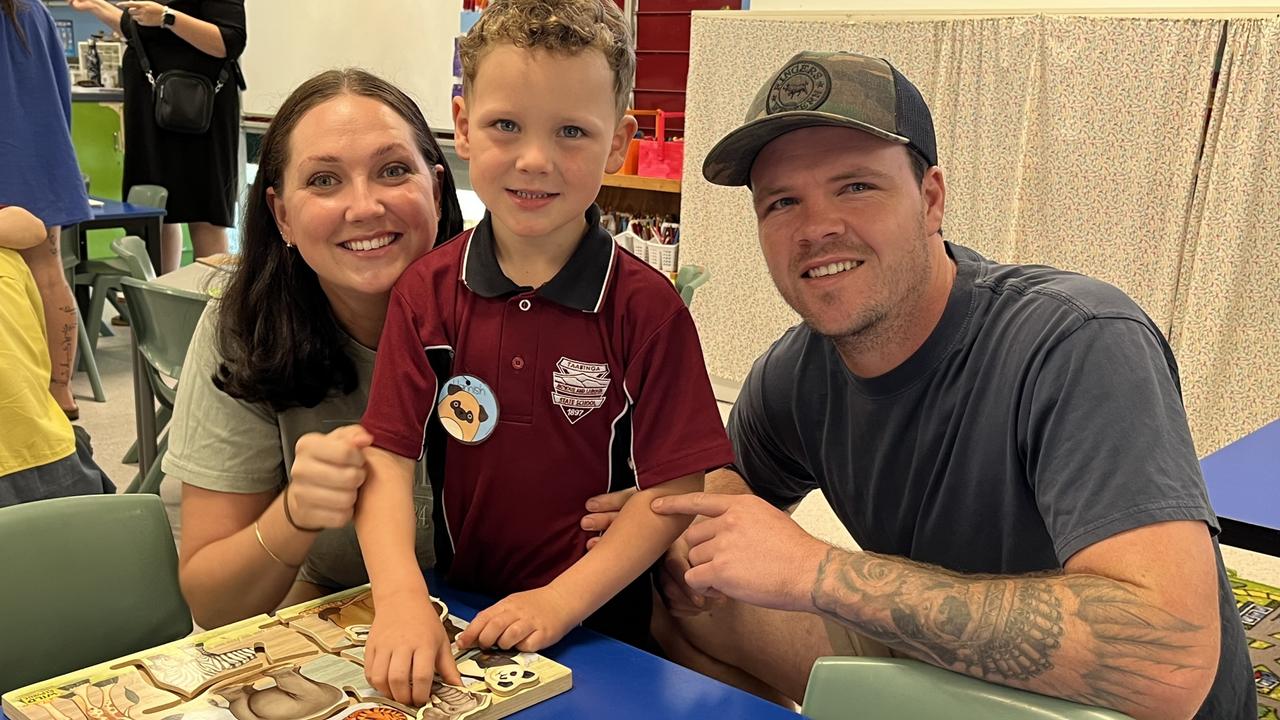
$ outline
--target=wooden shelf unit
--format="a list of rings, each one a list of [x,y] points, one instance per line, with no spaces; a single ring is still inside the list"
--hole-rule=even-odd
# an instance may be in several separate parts
[[[605,186],[631,189],[646,190],[679,194],[681,190],[681,181],[677,179],[654,178],[634,175],[605,174],[603,183]]]
[[[596,201],[604,211],[615,211],[629,213],[635,215],[651,215],[678,216],[680,212],[681,184],[679,180],[646,177],[630,175],[605,175],[603,185]]]

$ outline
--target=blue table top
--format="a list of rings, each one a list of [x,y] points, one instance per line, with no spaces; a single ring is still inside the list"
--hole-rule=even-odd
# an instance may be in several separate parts
[[[93,199],[102,202],[103,206],[99,207],[95,206],[91,207],[93,215],[91,222],[128,220],[152,217],[163,217],[166,213],[164,209],[148,206],[138,205],[120,201],[94,197]]]
[[[785,718],[797,720],[800,716],[779,706],[587,629],[578,627],[559,643],[541,653],[570,668],[573,673],[573,689],[512,716],[524,720],[554,720],[606,717],[610,720],[697,719],[720,717],[739,719],[764,718]],[[433,582],[432,587],[448,605],[449,612],[469,621],[478,609],[490,604],[489,600],[477,595],[452,590]]]
[[[1221,517],[1262,527],[1280,530],[1280,474],[1280,420],[1276,420],[1204,458],[1200,463],[1214,511]]]
[[[700,720],[717,717],[740,719],[780,719],[797,720],[800,716],[779,706],[587,629],[580,627],[542,654],[570,668],[573,673],[573,689],[513,715],[520,720],[564,720],[606,717],[610,720],[676,720],[684,718]],[[481,596],[450,589],[429,579],[432,590],[446,602],[451,613],[468,620],[492,601]],[[0,720],[6,719],[0,710]]]

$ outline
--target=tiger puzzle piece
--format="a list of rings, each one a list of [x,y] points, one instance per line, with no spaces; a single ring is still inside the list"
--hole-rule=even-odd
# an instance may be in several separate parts
[[[378,703],[359,703],[334,716],[329,720],[414,720],[414,715],[391,706]]]
[[[539,683],[539,676],[537,672],[522,666],[505,666],[491,668],[486,671],[484,676],[485,684],[491,692],[502,697],[508,697],[533,687]]]
[[[350,700],[342,690],[329,684],[301,675],[298,665],[288,665],[267,670],[262,676],[274,682],[266,687],[262,677],[221,688],[215,692],[227,701],[229,710],[236,720],[322,720],[348,704]]]
[[[416,720],[463,720],[482,713],[491,706],[493,698],[487,693],[433,681],[429,702],[417,711]]]

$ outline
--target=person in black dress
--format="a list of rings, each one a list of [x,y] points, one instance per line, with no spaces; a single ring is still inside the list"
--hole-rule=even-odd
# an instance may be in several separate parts
[[[181,223],[188,223],[196,257],[227,251],[227,228],[233,226],[238,180],[237,166],[240,105],[237,81],[238,69],[233,68],[215,100],[211,126],[205,134],[188,134],[162,129],[155,124],[151,85],[142,69],[136,48],[129,46],[122,59],[121,81],[124,91],[125,148],[123,193],[136,184],[157,184],[169,189],[160,273],[177,269],[181,252]],[[216,84],[225,64],[241,55],[247,38],[243,0],[171,0],[164,4],[143,0],[130,0],[114,5],[106,0],[70,0],[71,7],[90,12],[128,39],[133,36],[129,24],[134,24],[156,77],[166,70],[179,69],[203,74]]]

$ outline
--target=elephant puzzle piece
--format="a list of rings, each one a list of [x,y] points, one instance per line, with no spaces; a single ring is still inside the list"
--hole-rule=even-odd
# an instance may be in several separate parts
[[[371,595],[364,586],[214,630],[3,694],[3,708],[8,720],[383,720],[497,720],[572,688],[571,670],[537,654],[492,649],[455,652],[465,682],[461,687],[434,682],[428,705],[416,709],[392,701],[370,686],[364,675],[364,642],[375,614]],[[452,640],[467,626],[442,603],[432,599]]]

